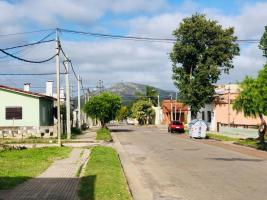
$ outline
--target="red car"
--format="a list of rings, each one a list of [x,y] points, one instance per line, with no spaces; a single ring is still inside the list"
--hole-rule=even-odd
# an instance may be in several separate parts
[[[182,122],[176,121],[172,121],[168,126],[168,132],[172,132],[171,133],[175,132],[179,132],[184,133],[184,126]]]

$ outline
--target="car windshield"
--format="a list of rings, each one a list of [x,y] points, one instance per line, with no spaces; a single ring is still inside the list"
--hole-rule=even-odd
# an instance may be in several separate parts
[[[178,121],[174,121],[173,120],[172,125],[182,125],[182,123]]]

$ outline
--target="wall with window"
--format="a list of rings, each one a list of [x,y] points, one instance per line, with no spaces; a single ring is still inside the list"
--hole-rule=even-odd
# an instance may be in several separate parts
[[[216,130],[216,125],[214,109],[214,104],[212,103],[210,104],[206,104],[205,107],[201,108],[197,115],[197,119],[201,119],[207,122],[208,126],[210,130]]]
[[[39,126],[39,99],[34,97],[21,94],[13,92],[2,90],[0,90],[0,126]]]

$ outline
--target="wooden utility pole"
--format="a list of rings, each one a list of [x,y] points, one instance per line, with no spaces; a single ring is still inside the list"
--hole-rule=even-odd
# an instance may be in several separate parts
[[[66,117],[67,123],[66,121],[67,129],[67,139],[71,139],[71,127],[70,110],[70,93],[69,76],[69,61],[67,57],[65,60],[66,74],[65,74],[66,90]]]
[[[57,89],[57,127],[58,141],[58,145],[61,146],[61,124],[60,107],[60,56],[60,45],[58,29],[56,29],[56,71]]]

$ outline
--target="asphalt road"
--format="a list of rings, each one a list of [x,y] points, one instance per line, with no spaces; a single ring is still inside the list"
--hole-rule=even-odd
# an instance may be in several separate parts
[[[144,200],[148,199],[159,200],[252,200],[260,200],[267,199],[267,161],[259,158],[250,156],[216,146],[205,144],[196,140],[179,138],[177,135],[168,133],[165,129],[153,128],[143,128],[132,126],[123,126],[119,127],[110,127],[116,132],[113,132],[122,161],[123,166],[135,200]]]

